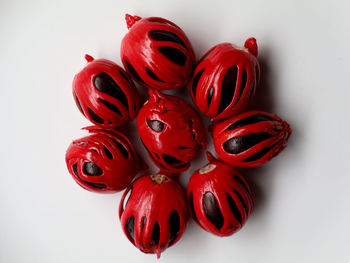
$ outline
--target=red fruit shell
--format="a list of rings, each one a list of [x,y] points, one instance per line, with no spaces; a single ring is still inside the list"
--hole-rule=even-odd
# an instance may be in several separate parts
[[[144,253],[155,253],[159,259],[162,251],[176,243],[181,237],[186,228],[189,217],[185,194],[180,186],[175,181],[164,175],[157,174],[155,175],[146,175],[139,178],[125,191],[120,202],[119,209],[119,216],[123,230],[129,241]]]
[[[257,53],[257,46],[255,38],[250,38],[245,42],[245,47],[241,48],[228,43],[224,43],[217,45],[212,48],[204,55],[195,69],[190,88],[192,99],[202,114],[209,117],[214,120],[218,120],[226,118],[236,114],[244,110],[253,97],[259,80],[260,68],[256,57]]]
[[[190,161],[198,154],[201,149],[206,147],[206,134],[204,126],[199,116],[195,110],[178,97],[162,94],[158,91],[154,90],[149,90],[150,98],[140,110],[137,119],[137,128],[141,139],[148,151],[151,158],[156,165],[160,168],[163,173],[176,173],[184,171],[190,166]]]
[[[126,136],[119,132],[112,130],[108,130],[92,126],[85,128],[92,134],[72,142],[66,152],[66,161],[67,167],[74,180],[83,188],[90,191],[104,193],[121,191],[129,185],[137,173],[141,168],[141,161],[133,146]]]
[[[190,80],[194,65],[195,57],[191,44],[183,31],[178,26],[171,22],[162,18],[157,17],[141,18],[137,16],[131,16],[127,14],[126,19],[129,31],[122,40],[121,49],[121,57],[123,64],[126,69],[140,85],[161,90],[179,88],[185,86]]]
[[[187,190],[187,196],[192,215],[196,223],[206,231],[219,236],[229,236],[241,229],[247,220],[254,207],[254,198],[249,186],[243,177],[235,170],[230,166],[215,159],[208,152],[208,158],[210,161],[206,166],[196,171],[190,179]]]
[[[88,63],[79,73],[75,75],[73,82],[73,95],[76,103],[81,113],[89,120],[96,125],[103,127],[114,127],[122,125],[128,121],[134,119],[140,106],[139,96],[134,84],[128,74],[120,67],[111,61],[104,59],[100,59],[94,60],[91,56],[87,55],[85,57]]]
[[[277,155],[286,147],[289,138],[292,131],[288,123],[275,115],[260,111],[247,111],[223,121],[215,123],[212,127],[212,133],[215,150],[219,158],[223,161],[234,166],[245,168],[257,167],[264,164]]]

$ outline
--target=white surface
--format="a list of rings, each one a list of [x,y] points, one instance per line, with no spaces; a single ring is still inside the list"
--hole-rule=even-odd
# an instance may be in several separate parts
[[[349,1],[211,1],[207,4],[203,1],[127,1],[7,1],[0,2],[0,27],[1,127],[0,240],[0,262],[156,262],[155,256],[142,254],[128,242],[122,233],[117,216],[117,207],[121,194],[109,195],[92,194],[79,188],[67,172],[64,160],[65,151],[71,140],[85,135],[80,128],[89,124],[78,111],[71,95],[72,76],[85,65],[83,54],[88,53],[98,58],[103,57],[120,63],[119,50],[121,40],[126,31],[124,12],[145,16],[161,16],[172,20],[184,29],[191,41],[198,57],[215,44],[226,41],[242,45],[247,37],[257,37],[262,68],[263,86],[259,88],[257,107],[274,112],[290,122],[293,132],[289,145],[281,155],[262,168],[243,171],[253,186],[256,197],[256,208],[243,230],[228,238],[218,238],[203,231],[192,221],[180,242],[162,254],[161,262],[350,262],[350,223],[349,122],[350,28]],[[183,177],[183,182],[187,181],[191,172],[205,164],[203,153]]]

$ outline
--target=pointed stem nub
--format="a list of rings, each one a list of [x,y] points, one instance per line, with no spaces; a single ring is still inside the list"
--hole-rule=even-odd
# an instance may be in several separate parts
[[[244,47],[246,47],[249,51],[251,53],[255,56],[259,55],[258,54],[258,48],[257,43],[255,38],[252,37],[248,39],[245,42]]]
[[[129,29],[136,23],[134,22],[136,22],[142,18],[138,16],[133,16],[129,14],[126,14],[125,17],[126,22],[128,30]]]
[[[88,63],[92,62],[94,59],[93,57],[87,54],[85,54],[85,58]]]

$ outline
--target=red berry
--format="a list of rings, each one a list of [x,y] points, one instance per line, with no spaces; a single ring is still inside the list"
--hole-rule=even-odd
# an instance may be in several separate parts
[[[125,68],[133,77],[138,83],[149,88],[153,88],[162,90],[179,88],[185,86],[190,80],[193,69],[195,57],[191,44],[183,31],[178,26],[171,22],[162,18],[156,17],[142,18],[135,16],[131,16],[127,14],[126,19],[129,31],[122,40],[121,49],[121,58]]]
[[[192,215],[196,223],[205,230],[213,234],[220,236],[229,236],[242,228],[252,211],[254,206],[254,198],[248,184],[240,174],[230,166],[214,159],[210,153],[208,153],[209,163],[204,167],[196,171],[190,179],[187,190],[187,196]]]
[[[181,237],[186,228],[189,217],[185,195],[181,187],[175,181],[164,175],[160,174],[154,175],[146,175],[139,178],[125,191],[119,205],[119,216],[123,230],[128,239],[139,249],[145,253],[155,253],[159,257],[162,251],[176,243]]]

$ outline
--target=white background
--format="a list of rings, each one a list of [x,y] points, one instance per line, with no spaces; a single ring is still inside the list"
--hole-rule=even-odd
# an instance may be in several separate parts
[[[241,171],[252,185],[256,198],[256,209],[243,229],[231,237],[221,238],[207,234],[191,221],[182,239],[174,246],[163,253],[159,262],[350,262],[350,223],[349,122],[350,30],[349,1],[218,1],[126,1],[70,1],[66,0],[44,1],[26,1],[1,0],[0,5],[0,35],[1,123],[0,239],[0,262],[156,262],[156,256],[141,254],[123,235],[117,216],[117,208],[121,194],[99,195],[85,191],[77,186],[67,171],[64,160],[65,150],[73,139],[86,135],[80,128],[89,124],[78,111],[71,94],[72,77],[85,65],[83,54],[88,53],[97,58],[107,58],[120,64],[119,50],[122,37],[127,32],[124,20],[125,12],[145,17],[159,16],[172,20],[183,28],[192,43],[198,58],[212,46],[224,41],[242,45],[247,37],[257,37],[262,71],[262,84],[259,88],[253,107],[276,113],[290,123],[293,131],[288,148],[271,162],[260,168]],[[206,163],[203,152],[189,170],[181,176],[184,186],[192,172]],[[142,154],[146,154],[135,133],[130,135]]]

